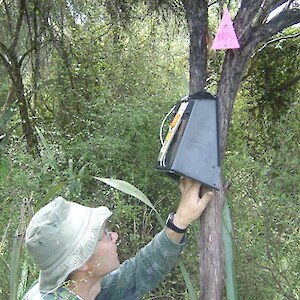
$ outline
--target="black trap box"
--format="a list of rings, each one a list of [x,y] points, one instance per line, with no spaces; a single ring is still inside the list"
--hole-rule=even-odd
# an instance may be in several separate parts
[[[206,92],[191,95],[178,102],[173,111],[173,117],[172,121],[169,125],[169,131],[164,141],[162,141],[162,145],[155,167],[158,170],[166,173],[173,178],[179,180],[182,175],[196,180],[211,188],[220,189],[221,185],[220,172],[220,158],[219,137],[218,114],[218,102],[217,98]]]

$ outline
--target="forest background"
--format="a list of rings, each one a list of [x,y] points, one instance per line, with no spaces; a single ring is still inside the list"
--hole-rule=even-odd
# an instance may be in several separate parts
[[[5,300],[16,295],[20,298],[39,274],[22,244],[25,227],[33,212],[56,195],[64,195],[67,199],[93,206],[105,204],[114,211],[112,229],[118,231],[121,242],[119,249],[121,261],[128,258],[153,237],[161,228],[153,211],[135,199],[97,182],[92,176],[123,179],[136,186],[147,195],[161,215],[166,218],[169,212],[175,209],[179,196],[177,183],[153,169],[160,147],[159,130],[162,119],[176,101],[187,94],[189,40],[184,18],[172,12],[157,13],[142,4],[136,7],[135,16],[128,19],[122,12],[122,6],[117,10],[107,2],[102,4],[90,2],[65,2],[21,1],[26,7],[20,23],[18,17],[19,7],[17,2],[1,1],[1,25],[0,106],[0,179],[0,262],[0,294]],[[300,265],[299,252],[299,159],[299,98],[300,32],[297,26],[280,33],[266,44],[260,46],[251,60],[235,103],[229,139],[222,168],[224,177],[228,185],[227,193],[234,229],[236,280],[239,299],[299,299],[300,291],[298,281]],[[180,271],[177,266],[162,284],[144,299],[190,299]],[[189,245],[182,256],[195,288],[199,289],[199,274],[197,245],[199,224],[194,224],[189,230]],[[224,51],[210,51],[207,90],[215,94]],[[224,7],[218,2],[211,1],[209,31],[215,34]],[[11,63],[16,57],[15,76],[11,76],[5,64],[6,57],[3,50],[6,45],[10,45]],[[24,90],[23,98],[18,92],[20,87]]]

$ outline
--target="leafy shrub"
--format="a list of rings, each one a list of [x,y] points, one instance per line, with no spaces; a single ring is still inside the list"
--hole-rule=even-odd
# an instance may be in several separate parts
[[[299,201],[300,192],[299,145],[299,132],[297,122],[299,118],[299,103],[295,102],[291,108],[272,128],[272,138],[265,141],[266,148],[254,151],[251,146],[241,142],[250,134],[259,140],[259,132],[243,131],[239,126],[243,113],[237,112],[233,128],[225,163],[226,172],[232,183],[229,193],[230,205],[232,210],[235,232],[235,237],[237,248],[237,267],[239,294],[240,299],[297,299],[299,292],[297,269],[300,263],[299,257],[297,254],[299,245],[298,230],[300,222],[297,206]]]

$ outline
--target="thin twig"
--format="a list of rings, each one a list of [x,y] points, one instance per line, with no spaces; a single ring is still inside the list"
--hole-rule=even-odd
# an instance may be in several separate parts
[[[286,39],[294,38],[300,36],[300,33],[297,33],[289,35],[286,36],[278,37],[269,41],[262,46],[257,52],[260,52],[265,48],[272,43],[283,40],[288,40]]]

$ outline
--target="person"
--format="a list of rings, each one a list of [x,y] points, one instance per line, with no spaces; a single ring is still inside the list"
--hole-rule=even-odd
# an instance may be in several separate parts
[[[187,227],[200,216],[213,196],[212,191],[206,191],[200,199],[199,194],[201,184],[191,179],[185,177],[180,180],[181,199],[175,214],[170,214],[163,230],[159,233],[143,248],[132,258],[127,260],[121,265],[117,253],[118,233],[109,231],[108,221],[112,213],[107,207],[103,206],[92,208],[68,201],[59,196],[39,210],[30,221],[25,236],[25,243],[34,261],[40,269],[39,278],[24,296],[23,300],[52,299],[97,300],[132,300],[139,299],[146,293],[153,290],[156,286],[173,267],[187,242],[185,235]]]

